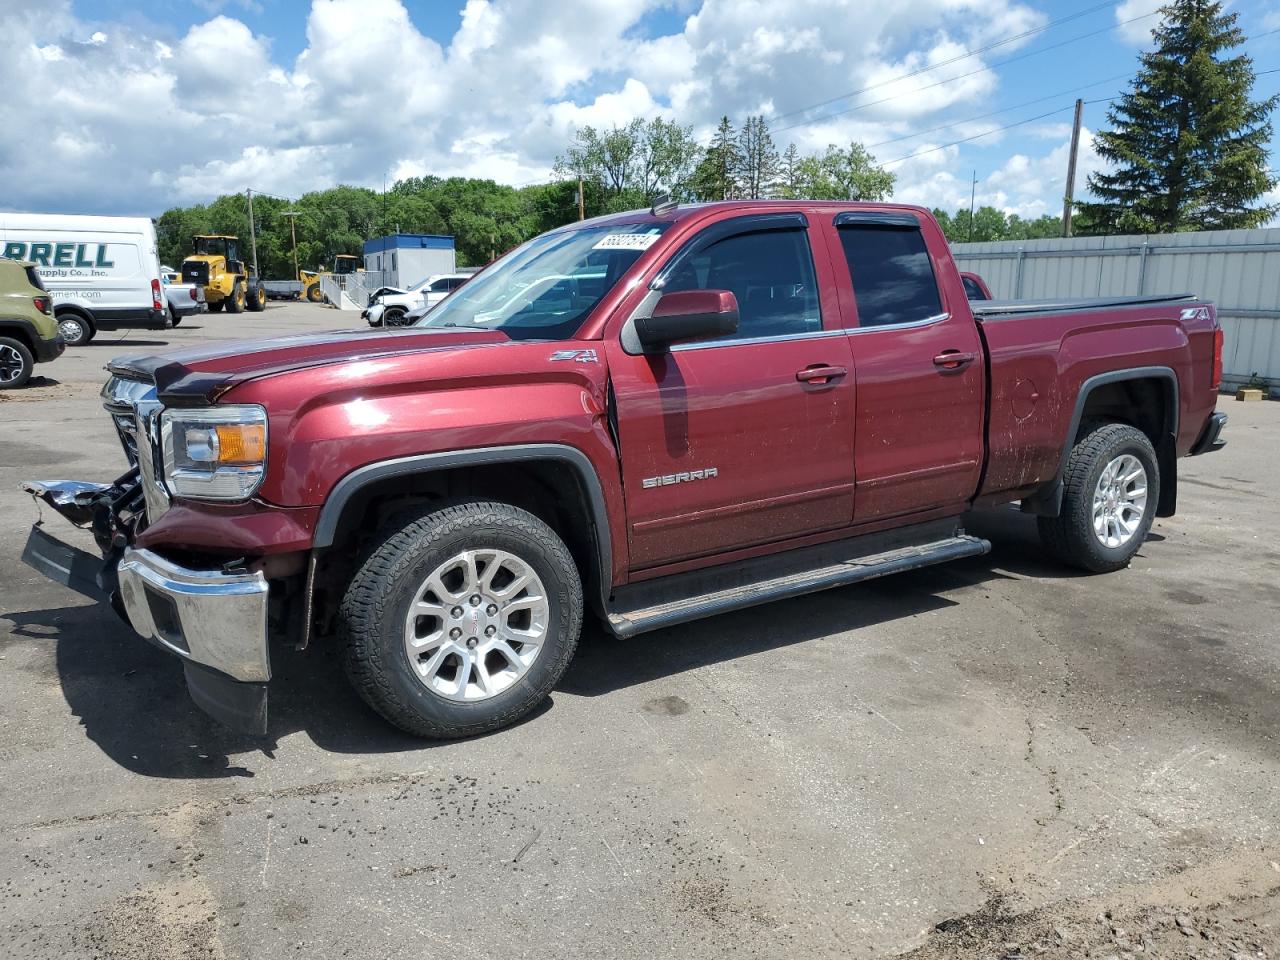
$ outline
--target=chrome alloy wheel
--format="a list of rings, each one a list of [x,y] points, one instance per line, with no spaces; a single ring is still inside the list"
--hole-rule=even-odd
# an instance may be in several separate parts
[[[0,383],[9,383],[16,382],[23,373],[25,366],[24,358],[16,348],[5,345],[0,345]]]
[[[1146,510],[1148,478],[1145,468],[1137,458],[1130,454],[1122,454],[1109,462],[1100,475],[1092,500],[1092,517],[1094,534],[1106,548],[1119,548],[1130,542],[1140,528]]]
[[[407,614],[404,636],[405,652],[420,681],[432,692],[454,701],[480,701],[496,696],[519,680],[538,657],[549,630],[549,605],[543,583],[530,565],[516,555],[500,550],[467,550],[440,564],[418,588]]]

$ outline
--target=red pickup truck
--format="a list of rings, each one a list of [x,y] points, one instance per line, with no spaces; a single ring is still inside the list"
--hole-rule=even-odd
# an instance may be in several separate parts
[[[898,205],[803,202],[733,202],[657,208],[576,223],[539,236],[491,265],[411,328],[283,337],[114,360],[103,394],[132,468],[112,484],[28,483],[28,490],[95,534],[102,560],[33,529],[25,558],[48,575],[113,603],[139,633],[183,659],[191,695],[212,715],[244,731],[265,732],[272,645],[284,642],[342,657],[355,689],[390,722],[423,737],[460,737],[508,725],[546,698],[568,665],[588,611],[624,637],[717,613],[988,551],[990,544],[961,530],[967,509],[1015,501],[1037,516],[1048,551],[1092,572],[1125,567],[1156,517],[1174,514],[1178,457],[1218,449],[1225,416],[1214,411],[1223,350],[1214,308],[1187,295],[1091,301],[971,304],[944,237],[927,210]]]

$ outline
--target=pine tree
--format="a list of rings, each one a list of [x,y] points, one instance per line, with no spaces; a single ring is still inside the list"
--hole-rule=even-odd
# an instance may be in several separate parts
[[[1114,170],[1089,176],[1089,189],[1100,201],[1079,203],[1084,223],[1095,233],[1159,232],[1256,227],[1268,221],[1280,207],[1260,202],[1277,181],[1267,170],[1267,145],[1273,132],[1269,118],[1280,96],[1257,101],[1250,98],[1255,77],[1251,58],[1229,53],[1246,38],[1237,25],[1238,13],[1225,13],[1219,0],[1174,0],[1162,9],[1162,23],[1154,33],[1155,50],[1141,55],[1141,65],[1130,90],[1107,112],[1111,129],[1097,135],[1096,150],[1114,165]]]
[[[737,178],[745,198],[758,199],[770,196],[774,191],[778,174],[779,157],[763,116],[748,116],[738,137],[739,167]]]
[[[741,192],[737,176],[742,164],[741,156],[735,132],[728,116],[723,116],[712,140],[694,174],[692,184],[695,195],[705,201],[732,199],[739,196]]]
[[[799,163],[801,159],[797,147],[793,141],[781,157],[779,168],[779,181],[777,191],[778,196],[785,199],[801,199]]]

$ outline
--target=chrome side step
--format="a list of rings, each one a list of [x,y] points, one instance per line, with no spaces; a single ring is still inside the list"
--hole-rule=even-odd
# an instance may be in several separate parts
[[[735,610],[833,588],[962,558],[986,554],[991,548],[989,541],[957,531],[952,535],[909,545],[892,546],[860,555],[856,552],[857,540],[846,543],[847,557],[831,558],[831,549],[822,550],[821,564],[798,570],[808,554],[814,560],[816,551],[798,551],[778,557],[763,558],[738,568],[734,585],[692,594],[680,595],[681,581],[698,580],[696,573],[681,579],[679,575],[619,589],[607,609],[607,620],[613,632],[622,638]],[[764,576],[763,561],[771,561],[777,576]]]

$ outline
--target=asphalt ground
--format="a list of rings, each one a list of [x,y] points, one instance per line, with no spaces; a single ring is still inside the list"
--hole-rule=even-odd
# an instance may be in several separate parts
[[[26,478],[112,479],[124,459],[97,396],[109,357],[224,338],[355,325],[359,317],[312,304],[271,305],[266,313],[194,317],[174,331],[108,333],[38,370],[40,381],[0,400],[0,952],[10,958],[343,957],[881,957],[916,950],[918,956],[1280,955],[1280,489],[1280,404],[1221,402],[1231,417],[1223,453],[1182,462],[1179,516],[1160,521],[1129,570],[1082,577],[1042,558],[1031,522],[1010,509],[973,517],[968,528],[994,541],[989,556],[733,614],[622,643],[591,629],[549,705],[515,728],[472,741],[430,745],[397,733],[356,699],[325,647],[276,655],[268,743],[228,734],[189,703],[178,663],[139,639],[111,613],[21,566],[18,556],[38,509],[17,487]],[[45,509],[51,531],[70,537],[72,529]]]

